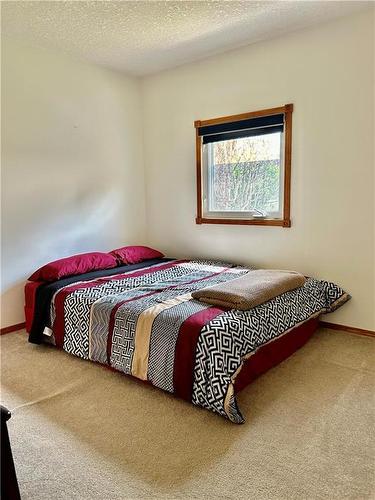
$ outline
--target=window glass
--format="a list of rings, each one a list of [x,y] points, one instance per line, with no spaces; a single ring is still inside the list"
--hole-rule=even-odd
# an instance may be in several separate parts
[[[271,133],[209,143],[204,145],[207,169],[207,191],[206,195],[207,203],[206,208],[207,212],[231,212],[254,213],[258,215],[270,215],[277,216],[280,212],[282,202],[281,198],[282,192],[281,152],[282,132]]]

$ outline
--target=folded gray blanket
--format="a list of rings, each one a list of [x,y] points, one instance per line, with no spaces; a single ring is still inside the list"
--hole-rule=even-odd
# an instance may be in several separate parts
[[[303,286],[306,280],[304,276],[298,272],[282,270],[271,270],[262,269],[251,271],[243,276],[232,280],[198,290],[192,293],[193,298],[206,303],[234,309],[245,310],[250,309],[290,290]]]

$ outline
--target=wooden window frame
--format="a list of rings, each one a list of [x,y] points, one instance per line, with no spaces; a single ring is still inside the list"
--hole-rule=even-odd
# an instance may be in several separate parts
[[[194,122],[196,133],[196,177],[197,199],[197,209],[196,224],[258,225],[259,226],[270,226],[291,227],[290,209],[291,187],[291,162],[292,140],[292,120],[293,104],[287,104],[283,106],[246,113],[205,120],[198,120]],[[284,176],[283,207],[282,218],[278,219],[245,219],[223,218],[213,218],[203,217],[202,180],[203,180],[202,163],[202,136],[199,135],[199,128],[203,126],[239,121],[247,119],[273,115],[284,113]]]

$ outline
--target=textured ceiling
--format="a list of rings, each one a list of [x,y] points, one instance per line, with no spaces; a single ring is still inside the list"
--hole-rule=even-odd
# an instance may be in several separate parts
[[[370,7],[372,2],[349,1],[178,1],[5,1],[1,2],[2,20],[2,32],[6,35],[22,38],[29,43],[59,49],[102,65],[134,75],[145,75],[193,61],[237,47],[309,26]]]

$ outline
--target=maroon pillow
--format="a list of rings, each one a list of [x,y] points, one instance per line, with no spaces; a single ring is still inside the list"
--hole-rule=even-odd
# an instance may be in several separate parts
[[[82,274],[90,271],[108,269],[116,267],[117,263],[115,257],[107,253],[96,252],[75,255],[57,260],[49,263],[40,268],[29,277],[29,281],[55,281],[64,277]]]
[[[164,254],[154,249],[144,246],[129,246],[116,249],[111,251],[110,254],[117,258],[119,263],[128,264],[134,264],[142,262],[149,259],[160,258],[164,257]]]

